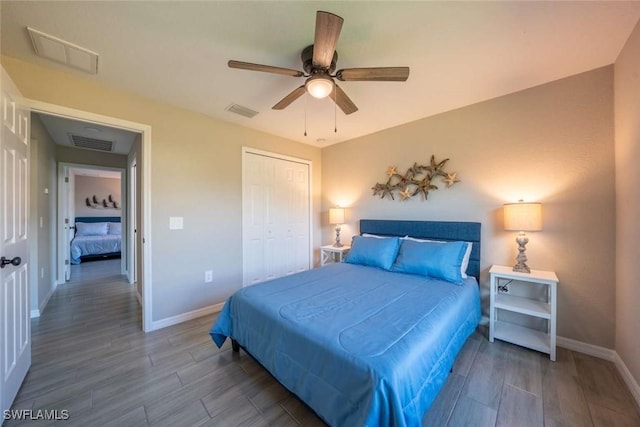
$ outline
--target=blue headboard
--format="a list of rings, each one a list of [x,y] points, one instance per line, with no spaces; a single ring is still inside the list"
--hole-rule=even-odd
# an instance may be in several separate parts
[[[121,222],[121,217],[75,217],[75,222],[91,223],[102,222],[112,222],[117,223]]]
[[[473,243],[467,274],[474,277],[479,281],[480,267],[481,241],[481,223],[471,222],[422,221],[396,220],[382,220],[362,219],[360,222],[360,233],[369,233],[379,235],[398,236],[402,237],[407,236],[418,238],[447,241],[464,241]]]

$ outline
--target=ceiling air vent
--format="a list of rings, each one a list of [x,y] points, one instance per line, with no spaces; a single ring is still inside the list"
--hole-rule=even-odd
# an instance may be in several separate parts
[[[98,54],[92,51],[43,32],[27,27],[34,49],[37,55],[92,74],[97,74],[98,70]]]
[[[232,104],[226,108],[226,110],[239,115],[249,118],[253,118],[254,116],[258,114],[258,112],[237,104]]]
[[[74,147],[92,150],[98,151],[109,152],[113,152],[114,145],[113,141],[104,140],[82,136],[73,134],[69,134],[71,142]]]

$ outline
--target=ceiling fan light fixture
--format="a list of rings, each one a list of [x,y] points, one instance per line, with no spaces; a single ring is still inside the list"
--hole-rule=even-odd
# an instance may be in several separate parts
[[[321,75],[315,75],[311,77],[306,81],[305,86],[308,93],[312,96],[319,99],[324,98],[330,95],[334,88],[334,84],[331,78],[325,75],[319,74]]]

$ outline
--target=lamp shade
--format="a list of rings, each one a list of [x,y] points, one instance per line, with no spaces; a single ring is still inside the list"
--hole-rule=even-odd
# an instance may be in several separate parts
[[[538,231],[542,230],[542,209],[540,203],[521,203],[505,204],[503,208],[504,218],[504,229],[512,231]]]
[[[344,208],[330,208],[329,211],[329,223],[335,225],[339,224],[343,224],[345,219],[345,214],[344,216],[345,211]]]

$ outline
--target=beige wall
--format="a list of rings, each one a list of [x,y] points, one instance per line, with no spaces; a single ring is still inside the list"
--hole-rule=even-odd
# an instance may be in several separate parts
[[[37,114],[31,114],[31,142],[30,153],[31,167],[30,176],[31,180],[30,189],[30,226],[34,233],[34,238],[30,240],[32,245],[30,250],[32,270],[30,271],[31,281],[31,310],[43,309],[46,302],[56,288],[56,257],[57,179],[55,151],[55,144],[44,127]]]
[[[615,64],[615,119],[616,205],[617,220],[616,243],[616,350],[637,382],[640,382],[640,285],[636,269],[640,252],[640,171],[638,167],[640,156],[640,64],[640,22],[631,35]]]
[[[83,216],[91,217],[108,216],[122,216],[121,179],[117,178],[112,178],[88,176],[76,175],[74,180],[75,208],[74,212],[76,217]],[[88,198],[92,205],[94,194],[99,203],[96,208],[87,206],[86,199]],[[117,203],[118,209],[114,208],[108,201],[109,195]],[[103,200],[107,201],[108,208],[104,208]]]
[[[5,56],[1,62],[25,97],[45,102],[150,125],[152,129],[151,160],[151,213],[153,310],[152,317],[155,321],[178,315],[224,301],[242,282],[241,219],[241,146],[249,146],[313,161],[312,178],[313,216],[312,227],[314,248],[320,245],[320,220],[319,216],[321,160],[320,149],[221,121],[193,112],[104,86],[70,73],[65,73],[30,64]],[[184,230],[169,231],[169,216],[184,216]],[[214,283],[204,284],[204,270],[214,270]]]
[[[512,265],[517,252],[516,233],[502,231],[501,205],[520,199],[543,202],[543,232],[531,233],[527,253],[531,268],[556,271],[560,281],[558,293],[558,333],[562,336],[609,348],[614,347],[615,309],[614,262],[615,246],[613,120],[613,68],[606,67],[527,90],[431,117],[323,149],[323,213],[336,203],[350,207],[348,223],[342,230],[346,242],[357,230],[357,220],[367,218],[478,221],[482,223],[482,268],[483,306],[486,314],[488,302],[487,271],[492,264]],[[439,159],[450,158],[447,169],[458,172],[461,182],[448,189],[440,184],[425,203],[419,197],[403,202],[373,197],[371,187],[377,182],[385,182],[387,166],[396,166],[401,174],[415,162],[428,162],[432,153]],[[324,243],[329,243],[334,234],[324,217]]]

